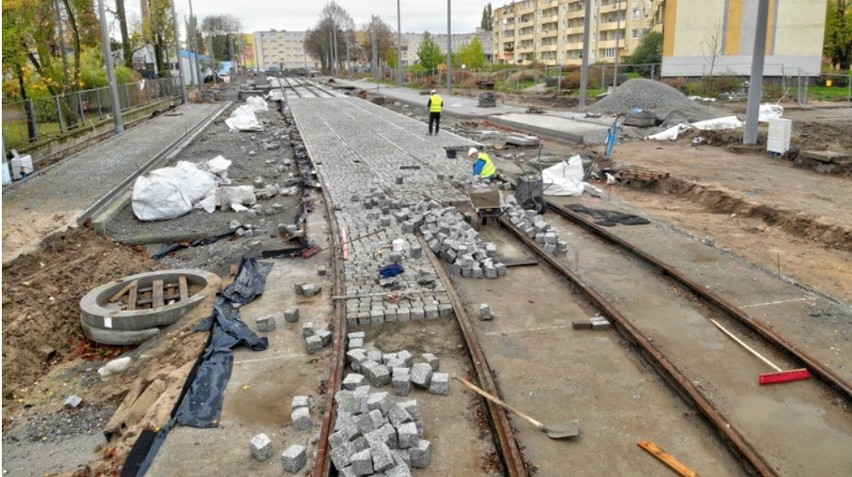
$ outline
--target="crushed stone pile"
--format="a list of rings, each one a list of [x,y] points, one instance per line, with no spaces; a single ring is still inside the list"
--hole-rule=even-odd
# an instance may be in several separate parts
[[[604,114],[609,113],[614,114],[627,113],[636,108],[652,112],[659,118],[665,119],[665,123],[692,122],[709,119],[721,116],[718,112],[710,108],[694,102],[678,90],[664,83],[646,79],[632,79],[619,86],[610,94],[590,107],[593,112]]]

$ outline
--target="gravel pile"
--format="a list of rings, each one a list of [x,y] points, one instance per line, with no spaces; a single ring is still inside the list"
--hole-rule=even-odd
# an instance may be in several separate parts
[[[652,112],[659,118],[665,119],[666,123],[686,121],[691,122],[718,117],[718,113],[710,108],[705,107],[689,99],[682,93],[676,89],[664,83],[646,79],[632,79],[619,86],[609,95],[591,106],[592,111],[598,113],[610,113],[614,114],[627,113],[636,108]]]
[[[20,420],[27,425],[16,427],[8,431],[4,429],[4,440],[8,438],[14,441],[47,442],[61,440],[68,436],[74,436],[84,434],[91,434],[102,431],[116,410],[116,406],[110,405],[101,407],[93,403],[89,403],[76,409],[63,409],[52,414],[34,414]],[[10,421],[10,425],[14,426],[14,422]]]

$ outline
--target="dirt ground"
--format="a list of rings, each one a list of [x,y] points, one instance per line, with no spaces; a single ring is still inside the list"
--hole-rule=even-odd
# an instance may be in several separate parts
[[[113,357],[131,350],[94,344],[84,339],[79,324],[79,299],[93,287],[122,276],[162,268],[162,264],[150,259],[145,248],[123,246],[88,229],[72,228],[45,238],[31,236],[29,252],[7,261],[4,243],[3,288],[3,417],[4,445],[8,431],[42,418],[69,419],[61,404],[67,395],[75,393],[84,397],[84,403],[104,412],[92,412],[87,425],[77,426],[87,433],[99,432],[98,424],[124,397],[132,383],[152,371],[171,372],[196,359],[199,343],[160,342],[144,364],[133,369],[118,383],[101,383],[94,371]],[[808,233],[810,226],[805,222],[791,228],[760,213],[743,213],[726,202],[719,202],[710,190],[703,193],[683,189],[676,181],[646,188],[610,187],[606,191],[700,238],[712,237],[718,244],[772,271],[780,265],[782,273],[812,288],[848,301],[852,298],[849,284],[852,267],[852,238],[841,233],[830,239]],[[678,141],[660,146],[638,141],[617,150],[616,158],[622,162],[664,169],[680,164],[685,172],[690,166],[686,158],[695,151],[688,136]],[[852,150],[852,122],[796,121],[794,142],[801,149]],[[847,212],[837,219],[848,230],[852,221],[848,220],[848,180],[834,176],[831,187],[816,191],[825,207]],[[770,193],[795,204],[803,192],[784,183],[796,183],[798,177],[818,174],[782,163],[783,174],[773,178],[779,186]],[[58,223],[67,224],[68,218],[26,211],[3,210],[4,225],[36,220],[46,224],[41,230],[55,230]],[[751,159],[770,160],[763,155],[737,155],[714,145],[701,147],[709,157],[725,156],[731,165],[739,161],[759,169]],[[14,438],[36,441],[62,439],[52,425]],[[547,144],[548,152],[555,154],[577,150],[571,145]],[[117,467],[108,465],[112,450],[98,467],[108,475],[117,475]],[[751,177],[743,173],[743,182],[760,182],[760,170]],[[680,180],[694,180],[699,174],[677,173]],[[659,147],[665,147],[667,162],[659,164]],[[540,106],[548,101],[531,101],[530,106]],[[79,475],[96,475],[88,470],[81,470]]]

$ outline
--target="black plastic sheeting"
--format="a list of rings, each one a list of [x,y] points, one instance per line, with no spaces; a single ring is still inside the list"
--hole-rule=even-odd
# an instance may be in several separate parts
[[[572,204],[565,207],[575,212],[591,215],[595,220],[596,224],[604,226],[615,226],[616,224],[631,225],[641,225],[648,224],[651,222],[643,217],[610,210],[588,208],[579,204]]]
[[[211,331],[207,346],[189,377],[178,405],[172,412],[172,420],[153,437],[148,433],[137,440],[122,470],[121,477],[141,477],[146,473],[171,430],[177,425],[204,428],[216,427],[221,415],[224,391],[230,378],[233,364],[233,350],[241,346],[245,346],[255,351],[264,351],[268,346],[268,340],[257,336],[240,318],[239,306],[249,303],[264,292],[266,277],[272,268],[271,264],[261,263],[252,258],[243,261],[237,279],[220,294],[215,303],[213,314],[197,326],[195,331]]]
[[[191,242],[180,242],[171,244],[167,246],[162,250],[151,257],[154,259],[159,260],[168,255],[179,250],[199,246],[204,246],[212,244],[226,237],[234,235],[234,231],[229,231],[229,232],[212,237],[198,239]]]

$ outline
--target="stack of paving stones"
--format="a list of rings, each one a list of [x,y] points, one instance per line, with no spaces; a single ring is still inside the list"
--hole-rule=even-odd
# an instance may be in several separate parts
[[[409,395],[413,387],[426,390],[431,394],[446,395],[449,390],[449,374],[438,372],[441,363],[434,354],[428,353],[421,354],[419,362],[415,362],[415,356],[406,350],[384,353],[380,351],[368,349],[365,345],[365,332],[348,333],[348,341],[346,357],[351,371],[343,380],[343,389],[353,391],[364,385],[380,388],[391,384],[396,396],[405,397]]]
[[[495,263],[494,260],[497,250],[495,243],[480,241],[478,232],[466,222],[464,216],[455,209],[442,207],[434,202],[428,202],[420,205],[417,210],[422,210],[422,219],[407,225],[413,227],[418,227],[429,247],[433,252],[445,261],[452,264],[453,273],[468,278],[496,278],[506,274],[506,266],[501,263]]]
[[[426,468],[430,462],[431,444],[424,437],[425,431],[417,402],[414,398],[394,403],[389,392],[372,392],[373,388],[379,388],[392,385],[394,394],[403,398],[408,397],[413,388],[425,389],[434,394],[447,395],[449,383],[449,374],[437,372],[441,363],[433,354],[423,353],[418,363],[408,350],[386,353],[365,347],[365,332],[348,333],[347,361],[351,370],[343,381],[343,389],[336,394],[337,418],[334,431],[329,440],[332,448],[331,459],[341,476],[365,475],[410,476],[412,468]]]
[[[302,336],[305,341],[308,353],[311,354],[318,353],[331,344],[333,335],[327,328],[315,329],[313,322],[306,322],[302,324]]]
[[[514,196],[510,196],[506,198],[506,202],[509,207],[507,214],[509,221],[542,246],[548,253],[561,253],[563,254],[568,252],[568,246],[567,242],[559,240],[558,235],[553,227],[543,219],[544,218],[533,210],[526,210],[519,206]]]
[[[424,254],[412,227],[404,223],[419,219],[417,208],[426,195],[440,197],[441,203],[458,204],[467,202],[467,196],[453,187],[452,180],[469,175],[469,162],[447,159],[444,146],[469,147],[476,143],[449,133],[441,140],[428,143],[412,134],[422,135],[423,124],[361,100],[350,98],[321,98],[289,101],[290,111],[330,201],[338,223],[352,242],[348,246],[348,258],[344,263],[347,320],[349,325],[379,324],[414,319],[434,319],[454,316],[451,303],[429,259]],[[379,268],[393,263],[399,263],[405,271],[387,283],[380,283]],[[396,303],[383,300],[389,288],[408,293],[409,299]],[[391,250],[392,241],[403,239],[403,251]]]

